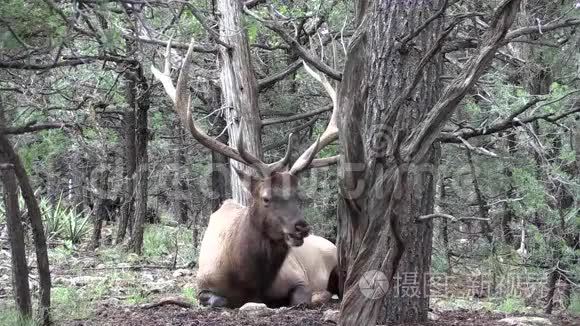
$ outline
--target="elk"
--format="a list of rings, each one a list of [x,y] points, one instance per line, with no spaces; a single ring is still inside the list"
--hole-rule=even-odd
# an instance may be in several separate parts
[[[276,162],[267,164],[245,150],[241,127],[235,149],[210,137],[196,127],[191,115],[191,97],[187,87],[188,73],[191,63],[193,48],[192,39],[180,71],[175,87],[170,76],[170,41],[167,47],[164,73],[151,66],[155,78],[161,82],[172,101],[179,116],[194,138],[206,147],[254,169],[257,175],[232,167],[253,199],[247,208],[231,200],[226,200],[219,209],[211,215],[201,243],[197,273],[198,297],[203,306],[236,308],[248,302],[262,302],[271,306],[313,304],[313,293],[322,292],[324,299],[330,293],[338,294],[337,253],[335,245],[323,238],[310,234],[310,226],[306,221],[300,208],[298,184],[300,173],[310,168],[330,165],[336,162],[336,157],[315,159],[316,154],[325,146],[337,138],[336,117],[336,95],[330,83],[305,65],[308,72],[321,82],[333,99],[334,109],[329,123],[323,134],[288,168],[292,152],[293,136],[289,136],[287,149],[283,158]]]

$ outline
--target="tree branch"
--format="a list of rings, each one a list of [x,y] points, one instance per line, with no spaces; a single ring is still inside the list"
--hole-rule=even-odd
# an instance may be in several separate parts
[[[163,46],[167,46],[168,41],[164,41],[160,40],[134,36],[132,35],[124,34],[123,36],[126,38],[137,40],[144,43],[159,45]],[[193,45],[193,52],[205,53],[209,53],[216,54],[218,49],[214,46],[209,47],[201,45]],[[171,48],[178,49],[182,49],[186,50],[190,47],[188,43],[174,42],[173,40],[171,43]]]
[[[265,126],[275,124],[285,123],[307,118],[333,110],[333,106],[331,105],[314,111],[297,114],[287,117],[266,119],[262,120],[262,126]]]
[[[258,91],[266,89],[272,86],[279,81],[284,79],[287,76],[295,72],[299,69],[302,64],[302,60],[300,59],[294,62],[285,69],[275,74],[259,80],[258,83]]]
[[[7,134],[14,135],[22,134],[39,131],[45,130],[56,129],[62,129],[67,127],[71,128],[76,126],[75,125],[66,123],[52,123],[36,124],[36,122],[32,122],[23,126],[17,127],[9,127],[1,129],[0,133],[7,135]]]
[[[538,27],[538,25],[520,28],[508,33],[505,38],[504,43],[507,43],[521,36],[525,35],[543,33],[547,32],[566,27],[572,27],[570,26],[580,25],[580,19],[576,18],[572,19],[573,18],[541,26],[541,31]]]
[[[443,14],[447,8],[448,4],[448,0],[445,0],[440,9],[419,26],[418,28],[414,30],[402,39],[401,42],[404,45],[417,36],[432,22]]]
[[[407,140],[408,144],[404,149],[403,157],[410,161],[414,161],[421,160],[425,154],[439,135],[441,129],[469,90],[489,66],[493,59],[497,50],[502,46],[509,29],[515,18],[519,6],[520,0],[505,0],[497,9],[489,29],[486,33],[478,54],[471,59],[462,73],[458,75],[452,83],[444,90],[443,94],[424,120],[420,122],[416,130],[411,134]]]
[[[466,220],[474,220],[485,221],[489,221],[489,218],[473,217],[460,217],[458,218],[448,214],[438,213],[433,213],[435,214],[430,214],[421,216],[417,218],[417,222],[421,222],[436,218],[443,218],[448,219],[453,223]]]
[[[219,34],[209,26],[207,24],[204,18],[198,10],[192,5],[188,3],[186,3],[186,4],[190,11],[198,21],[216,42],[221,45],[231,50],[232,46],[224,41],[220,39]]]
[[[556,113],[550,113],[540,114],[518,120],[518,116],[525,112],[543,99],[535,98],[530,101],[514,112],[509,115],[506,119],[496,122],[491,125],[478,128],[474,128],[470,127],[453,132],[443,132],[437,139],[444,143],[462,143],[461,139],[465,140],[474,137],[488,135],[496,133],[539,120],[544,120],[553,123],[564,118],[580,111],[580,107],[577,107],[569,111],[556,115]],[[579,92],[580,90],[574,90],[552,101],[542,104],[540,107],[552,104],[558,102],[572,94]]]
[[[278,22],[270,20],[266,20],[244,7],[244,12],[264,24],[268,28],[277,33],[287,44],[291,46],[302,59],[333,79],[341,81],[342,77],[342,73],[324,63],[324,62],[315,57],[297,40],[287,33]]]

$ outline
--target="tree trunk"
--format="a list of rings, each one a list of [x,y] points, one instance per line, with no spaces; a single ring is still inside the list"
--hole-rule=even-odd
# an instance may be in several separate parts
[[[219,47],[220,51],[222,103],[225,108],[225,114],[228,125],[229,141],[230,146],[235,147],[238,137],[239,128],[242,128],[245,149],[258,158],[262,158],[261,133],[261,121],[258,106],[257,82],[250,57],[250,50],[246,32],[242,25],[241,2],[237,0],[219,0],[218,7],[220,14],[220,39],[230,45],[229,49],[223,46]],[[233,199],[244,205],[248,205],[250,201],[250,196],[245,190],[236,173],[232,172],[230,175],[232,194]],[[253,172],[248,167],[234,160],[230,160],[230,165],[235,166],[245,171]]]
[[[501,225],[503,240],[506,244],[513,246],[515,244],[513,231],[510,226],[511,223],[515,217],[515,213],[511,203],[508,201],[515,199],[515,192],[514,184],[512,179],[513,175],[512,169],[509,165],[509,163],[506,163],[506,167],[504,169],[504,173],[508,180],[508,190],[506,196],[507,201],[504,204],[504,211],[501,222]],[[516,135],[514,131],[509,131],[509,132],[506,138],[509,157],[514,157],[516,150],[517,141],[516,139]]]
[[[176,160],[179,166],[178,171],[180,171],[177,190],[178,194],[177,199],[177,214],[178,214],[180,223],[184,224],[188,223],[189,201],[190,196],[189,192],[188,179],[187,156],[185,142],[185,135],[186,137],[185,129],[178,123],[173,127],[175,128],[177,141]]]
[[[12,280],[14,296],[20,314],[24,317],[31,317],[32,309],[28,277],[29,273],[27,263],[24,238],[24,234],[18,204],[18,189],[15,177],[13,164],[5,163],[4,156],[0,160],[0,170],[4,187],[4,200],[6,212],[6,221],[11,252],[12,272]]]
[[[108,178],[109,170],[104,170],[99,172],[97,183],[97,189],[98,191],[95,206],[93,213],[93,232],[91,240],[91,245],[93,249],[97,249],[100,245],[102,227],[103,221],[109,217],[108,208],[106,202],[108,190]],[[105,162],[105,166],[108,166],[107,162]]]
[[[41,212],[28,176],[20,158],[14,149],[8,138],[0,131],[0,157],[4,158],[4,162],[12,164],[21,189],[22,196],[26,205],[32,230],[37,262],[37,267],[39,275],[39,303],[38,308],[39,320],[46,326],[50,325],[50,306],[51,280],[45,232],[42,220]],[[0,97],[0,129],[5,128],[3,105]]]
[[[126,96],[128,105],[124,115],[124,146],[125,154],[124,177],[124,198],[121,210],[121,216],[118,225],[116,243],[122,243],[128,230],[132,230],[132,223],[131,222],[134,210],[134,185],[136,166],[135,126],[135,94],[136,90],[134,81],[130,78],[126,78]]]
[[[147,116],[150,104],[149,101],[149,88],[146,80],[143,75],[142,66],[137,66],[136,71],[138,88],[137,93],[136,134],[136,161],[137,163],[136,172],[135,217],[129,247],[131,251],[141,255],[145,222],[147,211],[148,187],[148,178],[149,174],[147,146],[148,138],[148,127]]]
[[[436,174],[439,161],[440,150],[436,139],[442,127],[473,84],[490,64],[514,18],[519,4],[517,0],[505,2],[498,9],[488,31],[483,37],[478,55],[471,58],[461,73],[441,92],[442,57],[437,51],[443,31],[442,19],[435,19],[416,35],[412,32],[439,10],[445,1],[362,1],[356,4],[358,9],[368,7],[350,44],[338,97],[341,152],[339,205],[338,209],[339,229],[338,245],[340,276],[344,287],[340,321],[341,325],[367,325],[384,324],[390,321],[403,322],[426,322],[429,299],[428,281],[431,255],[432,221],[417,218],[433,212]],[[412,35],[410,45],[403,42],[407,35]]]
[[[230,168],[228,158],[218,152],[212,151],[211,155],[212,165],[211,180],[212,194],[211,198],[212,202],[211,206],[212,212],[217,210],[226,199],[231,198],[230,193]],[[212,134],[216,135],[218,140],[224,143],[228,143],[228,133],[223,131],[228,127],[226,121],[222,114],[216,114],[212,124],[214,126]],[[220,95],[220,89],[217,87],[212,87],[209,99],[209,106],[212,111],[220,109],[222,105]]]

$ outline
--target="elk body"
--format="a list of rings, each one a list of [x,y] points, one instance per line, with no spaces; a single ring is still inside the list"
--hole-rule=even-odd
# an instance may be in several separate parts
[[[299,176],[302,171],[315,166],[325,166],[336,162],[335,158],[325,159],[313,159],[318,152],[337,137],[335,110],[326,130],[296,161],[290,169],[288,166],[292,151],[293,136],[289,137],[288,148],[284,157],[278,162],[267,164],[244,150],[241,127],[236,150],[210,137],[195,127],[191,117],[190,96],[187,87],[187,73],[190,65],[193,46],[192,40],[177,81],[177,88],[172,84],[168,59],[170,47],[168,43],[164,73],[152,67],[152,71],[156,78],[161,81],[183,123],[187,126],[194,138],[207,147],[254,169],[258,175],[251,174],[232,166],[252,198],[251,204],[246,208],[231,200],[225,201],[219,209],[212,214],[201,244],[197,279],[200,304],[218,307],[238,307],[248,302],[262,302],[271,306],[311,304],[313,293],[318,292],[340,294],[336,273],[337,259],[337,249],[329,240],[309,234],[310,228],[303,215],[299,202]],[[324,85],[336,105],[336,96],[329,83],[304,65],[308,71]]]

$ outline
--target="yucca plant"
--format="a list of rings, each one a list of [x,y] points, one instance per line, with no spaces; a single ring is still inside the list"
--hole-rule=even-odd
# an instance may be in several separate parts
[[[45,233],[49,239],[58,238],[61,234],[64,228],[67,217],[67,213],[66,209],[61,206],[62,198],[59,198],[55,205],[53,205],[46,199],[42,198],[39,202],[40,209],[42,213],[44,225],[45,225]]]
[[[74,207],[68,210],[68,212],[64,229],[62,233],[62,237],[73,244],[78,244],[89,231],[88,223],[90,218],[82,216],[85,215],[85,211],[79,212]]]

